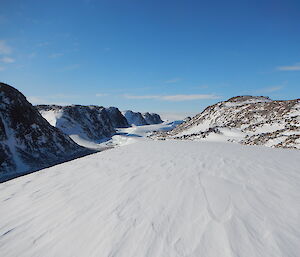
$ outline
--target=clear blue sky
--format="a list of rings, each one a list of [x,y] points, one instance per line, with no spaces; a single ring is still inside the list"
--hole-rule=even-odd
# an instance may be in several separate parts
[[[93,104],[145,111],[178,112],[198,112],[208,105],[233,96],[245,94],[267,95],[275,99],[300,98],[300,1],[282,0],[212,1],[126,0],[54,0],[50,1],[32,0],[21,1],[9,0],[0,0],[0,80],[17,88],[25,94],[32,103]]]

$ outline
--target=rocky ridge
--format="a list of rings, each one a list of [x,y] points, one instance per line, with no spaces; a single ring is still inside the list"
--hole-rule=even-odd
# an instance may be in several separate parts
[[[23,94],[14,88],[4,83],[0,83],[0,182],[15,177],[68,160],[93,152],[76,144],[73,140],[56,128],[50,125],[40,114],[37,109],[28,102]]]
[[[134,112],[130,110],[126,110],[128,111],[124,111],[123,114],[127,120],[127,121],[130,125],[134,125],[139,126],[155,124],[159,124],[163,122],[158,114],[146,112],[147,113]]]
[[[38,110],[45,119],[53,126],[59,129],[64,133],[68,135],[77,135],[84,139],[89,140],[97,140],[105,138],[110,137],[116,132],[114,125],[118,120],[114,120],[114,124],[109,114],[105,108],[100,106],[92,106],[72,105],[68,106],[48,105],[39,105],[36,106]]]
[[[226,101],[220,102],[211,106],[207,107],[204,111],[170,131],[157,133],[153,137],[159,139],[166,139],[170,138],[177,139],[200,140],[204,139],[211,140],[218,140],[238,142],[242,144],[251,145],[262,145],[272,147],[293,148],[300,149],[300,99],[280,101],[261,96],[237,96]]]

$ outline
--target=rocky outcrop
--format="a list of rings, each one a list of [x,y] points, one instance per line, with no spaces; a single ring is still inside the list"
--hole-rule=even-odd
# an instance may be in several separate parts
[[[125,117],[129,125],[135,125],[137,126],[148,125],[147,121],[144,119],[143,115],[139,112],[134,112],[130,110],[126,110],[128,111],[124,111],[123,114]]]
[[[163,122],[161,119],[161,118],[158,114],[154,113],[145,112],[147,113],[143,113],[142,115],[145,120],[147,123],[147,124],[151,125],[149,124],[159,124]]]
[[[129,127],[127,120],[119,110],[118,108],[114,107],[108,107],[110,108],[106,108],[106,110],[108,114],[110,120],[114,128],[124,128]]]
[[[259,96],[238,96],[208,107],[201,113],[183,123],[172,130],[167,132],[158,133],[154,137],[161,139],[171,138],[195,140],[207,139],[239,142],[240,143],[250,145],[263,145],[273,147],[293,148],[300,149],[300,99],[283,101],[274,101],[267,97]]]
[[[127,121],[130,125],[134,125],[138,126],[155,124],[159,124],[163,122],[158,114],[154,113],[150,113],[148,112],[141,114],[143,113],[138,112],[134,112],[130,110],[126,110],[128,111],[124,111],[123,114],[127,120]]]
[[[4,83],[0,83],[0,182],[43,168],[90,153],[91,151],[79,146],[70,138],[59,130],[51,125],[43,118],[35,107],[31,105],[19,91],[12,87]]]

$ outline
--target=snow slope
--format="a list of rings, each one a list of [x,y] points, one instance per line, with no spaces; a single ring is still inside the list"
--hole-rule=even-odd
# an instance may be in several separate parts
[[[175,122],[170,123],[164,122],[165,123],[158,124],[139,126],[132,125],[131,127],[126,128],[122,128],[116,129],[117,133],[110,138],[106,138],[102,140],[98,140],[97,142],[93,141],[86,140],[76,135],[69,136],[78,144],[87,148],[98,150],[104,150],[109,148],[123,146],[129,144],[135,143],[141,141],[147,140],[147,136],[150,136],[155,131],[166,131],[170,130],[178,124]]]
[[[81,256],[170,257],[182,256],[227,257],[239,256],[248,257],[265,256],[298,257],[300,252],[300,164],[299,151],[214,142],[170,141],[150,141],[143,138],[135,143],[87,156],[0,184],[0,256],[11,257]]]

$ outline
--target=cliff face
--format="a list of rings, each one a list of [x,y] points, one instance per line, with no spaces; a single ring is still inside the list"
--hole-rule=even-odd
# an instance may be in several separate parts
[[[146,112],[147,113],[134,112],[130,110],[126,110],[128,111],[124,111],[123,114],[127,120],[130,125],[134,125],[138,126],[155,124],[159,124],[163,122],[158,114]]]
[[[147,113],[143,113],[143,117],[147,123],[148,124],[159,124],[163,122],[161,119],[161,117],[157,114],[156,113],[152,113],[146,112]]]
[[[20,92],[14,88],[4,83],[0,83],[0,181],[15,177],[39,169],[49,166],[74,158],[84,155],[90,152],[90,151],[81,147],[74,142],[66,135],[56,128],[51,126],[40,114],[36,108],[32,106]]]
[[[171,138],[195,140],[207,139],[229,141],[233,141],[249,145],[263,145],[273,147],[293,148],[300,149],[300,99],[284,101],[274,101],[267,97],[245,96],[238,96],[208,107],[201,113],[197,115],[190,120],[185,122],[169,132],[159,133],[155,137],[163,139],[166,138]]]
[[[99,140],[108,137],[110,137],[116,132],[111,119],[108,112],[104,107],[96,106],[86,106],[76,105],[68,106],[46,105],[38,105],[37,107],[42,116],[52,125],[59,129],[63,132],[68,135],[77,135],[84,139],[89,140]],[[119,120],[114,120],[115,125],[120,122]]]
[[[106,108],[107,113],[114,128],[124,128],[129,127],[129,125],[126,119],[119,110],[118,108],[114,107],[108,107],[110,108]]]

